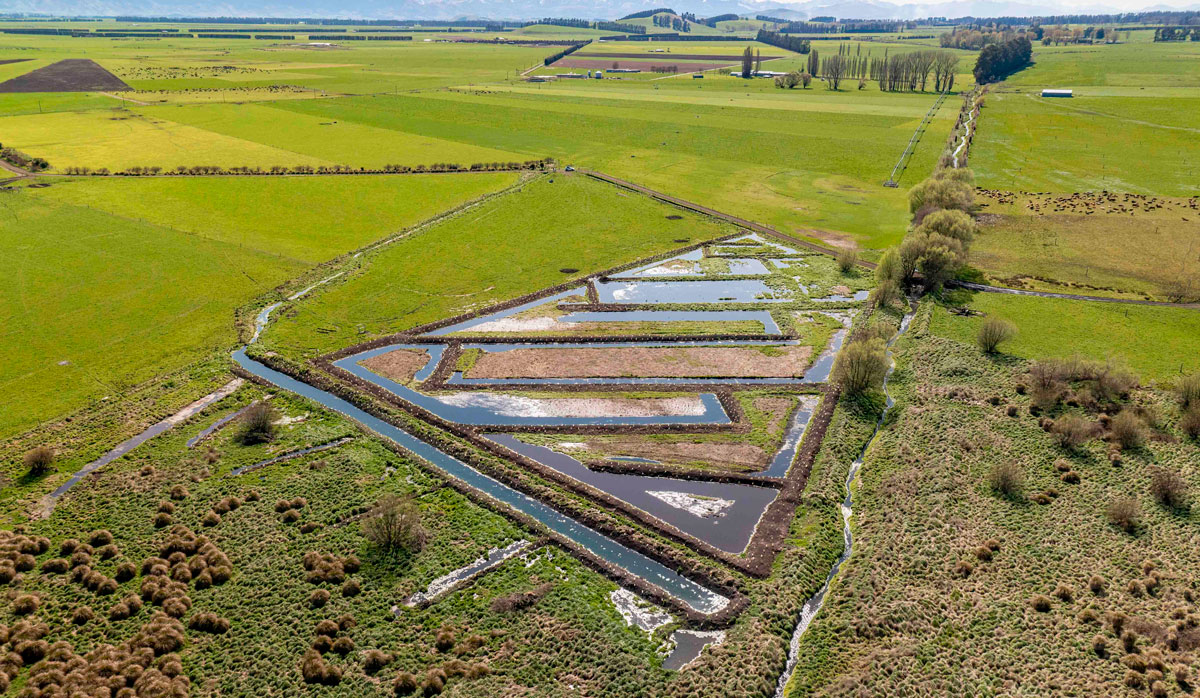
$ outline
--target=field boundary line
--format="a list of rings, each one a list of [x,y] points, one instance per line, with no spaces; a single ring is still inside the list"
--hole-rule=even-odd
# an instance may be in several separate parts
[[[1109,303],[1200,310],[1200,303],[1177,303],[1166,301],[1157,301],[1138,299],[1116,298],[1097,296],[1035,291],[1009,288],[963,281],[951,280],[945,285],[981,292],[1046,298]]]

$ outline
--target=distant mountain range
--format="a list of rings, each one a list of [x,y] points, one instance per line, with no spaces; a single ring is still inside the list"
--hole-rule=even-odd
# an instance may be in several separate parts
[[[1188,2],[1187,6],[1157,5],[1150,8],[1094,2],[1066,4],[1049,0],[1041,2],[994,0],[950,0],[942,2],[893,3],[880,0],[811,0],[804,2],[737,0],[685,0],[679,3],[660,0],[346,0],[335,4],[325,0],[221,0],[217,2],[186,0],[8,0],[2,10],[7,13],[45,13],[57,15],[124,15],[202,17],[228,16],[277,17],[332,17],[362,19],[399,19],[440,20],[481,18],[515,20],[545,17],[566,17],[609,20],[640,10],[669,6],[679,12],[693,12],[701,17],[730,13],[752,16],[762,14],[785,19],[803,20],[819,16],[861,19],[916,19],[928,17],[979,17],[1047,15],[1074,13],[1115,13],[1134,10],[1200,10],[1200,4]]]

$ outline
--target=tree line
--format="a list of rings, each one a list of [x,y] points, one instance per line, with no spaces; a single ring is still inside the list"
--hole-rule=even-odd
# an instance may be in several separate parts
[[[981,84],[998,81],[1025,67],[1031,63],[1032,53],[1032,44],[1027,36],[1022,36],[998,45],[994,44],[986,46],[979,55],[973,72],[977,83]]]
[[[618,22],[609,22],[605,21],[593,22],[588,20],[567,18],[543,18],[527,22],[522,26],[546,25],[560,26],[585,29],[596,29],[604,31],[623,32],[629,34],[645,34],[647,30],[644,26]]]
[[[780,33],[760,29],[757,34],[756,41],[764,43],[802,54],[808,54],[811,49],[811,40],[802,38],[787,36]]]
[[[675,15],[676,14],[673,9],[664,7],[635,12],[621,17],[616,21],[645,18],[664,13]]]
[[[544,59],[544,65],[549,66],[560,59],[578,50],[591,42],[582,42],[574,44],[563,50],[549,56]]]
[[[1158,42],[1185,41],[1185,40],[1196,41],[1200,41],[1200,26],[1190,28],[1181,26],[1179,27],[1162,27],[1155,30],[1153,41]]]
[[[889,55],[887,48],[882,58],[873,58],[870,50],[863,56],[861,42],[855,50],[843,43],[835,55],[822,59],[818,50],[812,49],[808,52],[807,70],[794,72],[776,78],[775,85],[782,88],[808,87],[813,77],[823,78],[828,89],[839,90],[843,80],[858,80],[858,89],[865,89],[867,80],[876,80],[881,91],[926,91],[932,75],[934,90],[940,92],[952,88],[959,57],[951,51],[925,50]]]
[[[740,15],[730,13],[728,14],[723,14],[714,16],[699,20],[700,23],[712,28],[716,28],[716,24],[723,21],[731,21],[740,19]]]
[[[654,15],[651,20],[655,26],[667,28],[686,33],[691,31],[691,23],[685,19],[672,15]]]

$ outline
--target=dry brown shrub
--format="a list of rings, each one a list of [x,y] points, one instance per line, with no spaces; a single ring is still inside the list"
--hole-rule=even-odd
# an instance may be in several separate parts
[[[1159,467],[1151,470],[1151,493],[1160,504],[1171,509],[1183,509],[1187,507],[1188,499],[1188,485],[1186,481],[1176,470]]]
[[[1183,413],[1180,420],[1180,427],[1184,434],[1190,438],[1195,439],[1200,438],[1200,405],[1194,405]]]
[[[1146,426],[1141,417],[1133,409],[1124,409],[1112,419],[1109,427],[1113,440],[1124,448],[1136,448],[1144,443]]]
[[[48,472],[55,459],[55,453],[53,449],[47,446],[39,446],[27,452],[23,458],[23,462],[26,469],[33,475],[41,475]]]
[[[1023,487],[1024,479],[1024,473],[1022,469],[1017,463],[1009,461],[1003,461],[994,465],[989,474],[989,484],[992,490],[997,492],[1006,497],[1013,498],[1019,497]]]
[[[1106,513],[1110,522],[1128,533],[1135,532],[1140,524],[1141,516],[1140,505],[1136,499],[1129,497],[1121,496],[1112,500],[1107,507]]]
[[[1095,435],[1095,425],[1081,416],[1073,414],[1068,414],[1056,419],[1051,431],[1060,445],[1065,448],[1075,449],[1087,442]]]

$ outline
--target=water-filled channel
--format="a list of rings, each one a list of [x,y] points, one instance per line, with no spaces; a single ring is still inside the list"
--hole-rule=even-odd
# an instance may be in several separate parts
[[[360,423],[372,431],[392,441],[446,474],[532,518],[601,559],[641,578],[702,613],[714,613],[729,603],[727,599],[655,561],[579,523],[547,505],[479,472],[473,468],[391,424],[366,412],[343,399],[274,370],[252,359],[241,349],[233,354],[233,360],[246,371],[279,387],[307,398]]]

